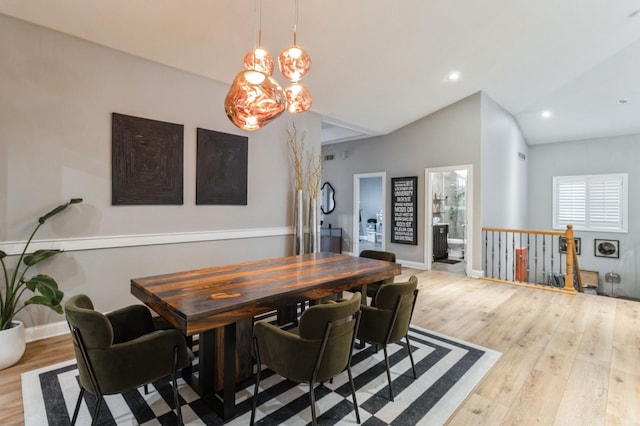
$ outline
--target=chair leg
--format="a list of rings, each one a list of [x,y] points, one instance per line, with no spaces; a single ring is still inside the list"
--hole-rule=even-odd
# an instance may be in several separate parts
[[[361,422],[359,412],[359,410],[356,397],[355,388],[352,375],[351,367],[349,364],[347,369],[350,385],[352,396],[355,411],[356,415],[357,423],[360,424]]]
[[[71,422],[71,426],[74,426],[77,419],[77,418],[82,401],[82,400],[85,390],[83,387],[80,387],[80,391],[74,411]]]
[[[389,388],[389,393],[390,401],[394,401],[394,399],[392,387],[392,383],[391,379],[389,362],[388,357],[387,346],[385,343],[383,346],[384,355],[385,359],[386,371],[388,380]]]
[[[172,381],[174,401],[176,409],[176,413],[178,424],[180,426],[184,425],[181,410],[181,405],[179,399],[177,380],[177,368],[178,362],[179,350],[178,346],[174,346],[174,352],[171,377]]]
[[[414,375],[414,379],[417,379],[417,376],[414,361],[412,354],[409,338],[408,334],[405,336],[407,347],[409,354],[412,367],[413,375]]]
[[[103,397],[100,395],[96,395],[96,405],[93,412],[91,425],[93,426],[93,425],[97,424],[98,419],[99,415],[99,410],[102,403]]]
[[[254,349],[256,357],[257,369],[256,374],[256,378],[253,396],[251,417],[250,421],[250,425],[252,426],[254,425],[256,409],[258,404],[257,404],[259,389],[260,378],[261,372],[261,363],[257,341],[254,337]]]
[[[315,394],[314,390],[313,383],[309,383],[309,392],[311,408],[312,418],[312,425],[315,426],[317,425],[316,415],[315,398]]]

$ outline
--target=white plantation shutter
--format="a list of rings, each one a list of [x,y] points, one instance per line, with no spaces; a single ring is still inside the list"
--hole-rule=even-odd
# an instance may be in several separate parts
[[[578,180],[571,180],[567,179],[567,181],[562,181],[557,183],[558,199],[558,224],[564,228],[568,223],[577,226],[586,224],[586,211],[587,189],[586,181]]]
[[[622,217],[621,213],[622,205],[622,200],[621,191],[622,183],[621,179],[611,178],[602,178],[593,178],[590,183],[590,197],[589,201],[590,219],[591,225],[601,228],[610,228],[617,229],[622,226]]]
[[[611,174],[608,175],[570,176],[553,178],[553,228],[558,229],[565,229],[568,224],[574,225],[574,229],[583,230],[619,232],[627,232],[627,174]]]

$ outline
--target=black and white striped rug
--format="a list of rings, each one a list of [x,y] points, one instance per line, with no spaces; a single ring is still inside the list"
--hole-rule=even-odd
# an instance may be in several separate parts
[[[389,401],[383,351],[375,352],[371,345],[354,352],[352,367],[362,425],[440,425],[446,421],[500,357],[501,353],[417,327],[411,326],[410,337],[418,378],[414,381],[405,345],[389,345],[389,352],[395,401]],[[22,378],[25,426],[68,425],[79,393],[79,389],[75,359],[59,364],[24,373]],[[142,388],[122,395],[107,396],[101,410],[99,425],[171,425],[177,423],[170,406],[174,400],[167,379],[150,386],[147,396]],[[311,421],[307,385],[300,385],[285,380],[268,370],[263,370],[256,423],[267,425],[308,425]],[[345,371],[331,382],[315,388],[319,424],[357,424],[352,404],[347,375]],[[225,424],[197,394],[180,379],[178,383],[185,423],[191,425],[218,425]],[[226,424],[232,425],[249,425],[253,388],[253,379],[237,386],[236,401],[238,405],[238,415]],[[87,392],[76,424],[85,425],[91,424],[89,407],[93,408],[96,399]]]

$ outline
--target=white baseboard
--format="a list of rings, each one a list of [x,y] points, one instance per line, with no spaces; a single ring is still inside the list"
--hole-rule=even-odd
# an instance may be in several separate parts
[[[26,342],[30,342],[48,338],[61,335],[66,334],[70,332],[66,321],[61,321],[59,322],[42,325],[35,326],[26,328],[25,331]]]
[[[402,260],[397,260],[397,263],[399,263],[403,266],[411,268],[425,270],[426,268],[424,263]]]
[[[473,270],[472,268],[470,275],[468,275],[472,278],[479,278],[484,277],[484,271],[482,270]]]

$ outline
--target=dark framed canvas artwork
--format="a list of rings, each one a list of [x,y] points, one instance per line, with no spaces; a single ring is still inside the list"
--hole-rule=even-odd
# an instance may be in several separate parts
[[[197,161],[196,184],[196,205],[247,205],[248,161],[248,137],[234,135],[205,129],[197,128]]]
[[[183,125],[113,113],[112,118],[112,205],[183,205]]]

